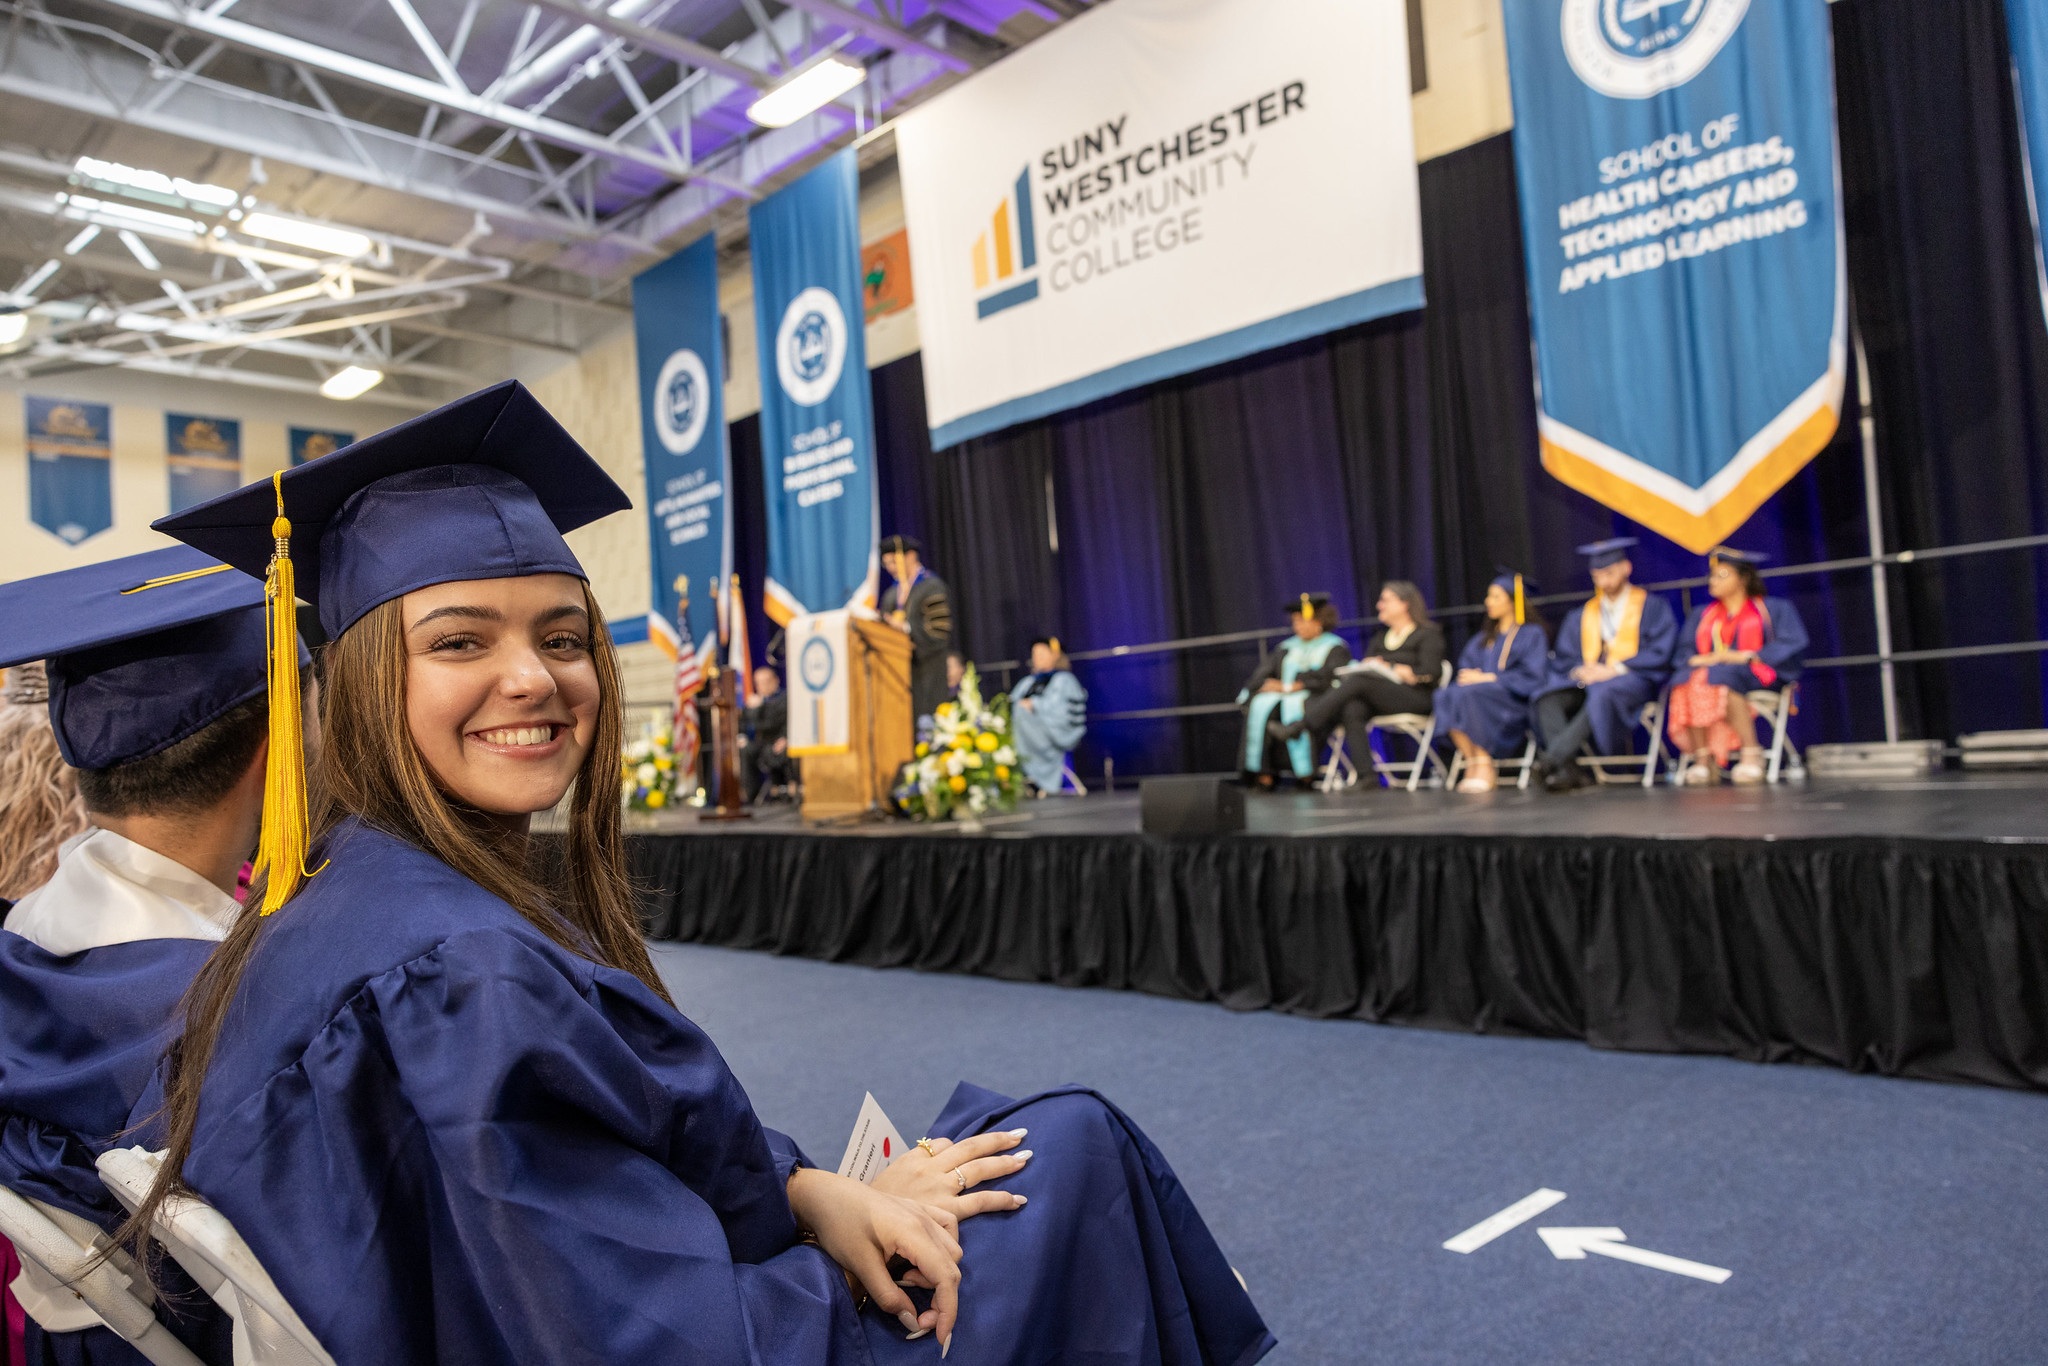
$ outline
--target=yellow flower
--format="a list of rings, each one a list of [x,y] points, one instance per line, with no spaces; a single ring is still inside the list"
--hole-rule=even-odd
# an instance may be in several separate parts
[[[923,742],[918,742],[915,747],[915,755],[920,758],[926,757],[930,751],[929,743]]]
[[[665,793],[658,788],[648,791],[645,801],[650,808],[659,808],[665,805],[667,798]]]
[[[673,760],[669,757],[664,755],[655,757],[654,762],[657,768],[665,771],[673,768]]]
[[[993,752],[999,745],[998,737],[990,732],[984,731],[975,737],[974,743],[978,749],[985,753]]]
[[[978,753],[972,753],[967,755],[965,760],[967,768],[978,769],[983,766],[983,757]]]
[[[1007,781],[1010,775],[1010,770],[1008,766],[998,764],[995,769],[996,778],[1000,781]]]
[[[950,748],[957,750],[966,750],[971,743],[969,737],[964,734],[959,734],[954,736],[950,742]]]
[[[955,712],[955,704],[949,701],[939,704],[936,710],[936,715],[940,717],[949,717]]]
[[[956,775],[947,780],[951,790],[956,793],[964,792],[967,786],[967,781],[964,776]]]

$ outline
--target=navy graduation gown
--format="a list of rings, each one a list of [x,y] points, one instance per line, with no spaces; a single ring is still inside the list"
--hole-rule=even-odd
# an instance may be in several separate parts
[[[819,1248],[799,1242],[785,1187],[802,1156],[789,1139],[763,1127],[711,1040],[634,977],[562,950],[506,905],[421,850],[351,821],[325,843],[330,865],[265,928],[206,1077],[186,1180],[234,1222],[295,1308],[342,1366],[391,1362],[863,1364],[888,1351],[937,1359],[929,1338],[903,1347],[901,1328],[873,1311],[858,1319],[840,1271]],[[1214,1259],[1214,1246],[1161,1161],[1156,1203],[1174,1236],[1123,1240],[1143,1254],[1135,1262],[1085,1263],[1096,1282],[1073,1280],[1071,1251],[1135,1217],[1140,1200],[1078,1205],[1051,1198],[1035,1235],[978,1225],[1039,1215],[1039,1207],[967,1221],[963,1244],[1002,1250],[960,1323],[978,1363],[1018,1359],[992,1330],[1078,1333],[1106,1321],[1173,1320],[1161,1347],[1187,1341],[1187,1309],[1155,1300],[1155,1258]],[[1238,1361],[1265,1333],[1243,1292],[1200,1274],[1189,1288],[1243,1313],[1224,1342],[1200,1338],[1206,1358],[1135,1341],[1094,1361]],[[1134,1140],[1044,1151],[1032,1166],[1077,1163],[1076,1186],[1100,1193],[1110,1164],[1154,1174]]]
[[[1679,642],[1678,618],[1667,602],[1654,592],[1646,597],[1639,626],[1637,653],[1625,662],[1629,672],[1583,689],[1592,719],[1594,748],[1601,754],[1628,754],[1643,706],[1657,697],[1669,677]],[[1582,663],[1582,605],[1568,613],[1554,638],[1548,683],[1539,693],[1572,690],[1580,686],[1570,678],[1570,670]]]
[[[1457,667],[1460,672],[1468,669],[1496,674],[1492,682],[1449,684],[1438,692],[1435,705],[1438,734],[1447,737],[1452,730],[1460,730],[1490,754],[1504,755],[1520,748],[1528,731],[1528,703],[1541,690],[1549,668],[1549,646],[1541,625],[1530,621],[1521,626],[1507,642],[1475,636],[1462,648]]]
[[[1778,688],[1799,679],[1810,640],[1798,611],[1790,600],[1769,595],[1762,599],[1765,634],[1764,644],[1755,654],[1774,674],[1769,682],[1759,678],[1750,664],[1729,664],[1709,666],[1707,682],[1715,686],[1729,687],[1744,692],[1764,688]],[[1689,671],[1683,662],[1696,653],[1707,653],[1696,645],[1700,628],[1708,604],[1703,603],[1693,609],[1680,636],[1678,652],[1681,671]]]

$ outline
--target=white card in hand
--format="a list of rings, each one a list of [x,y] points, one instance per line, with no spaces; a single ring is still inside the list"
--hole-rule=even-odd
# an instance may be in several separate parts
[[[904,1155],[904,1140],[872,1095],[867,1093],[864,1099],[838,1171],[839,1175],[870,1184],[891,1162]]]

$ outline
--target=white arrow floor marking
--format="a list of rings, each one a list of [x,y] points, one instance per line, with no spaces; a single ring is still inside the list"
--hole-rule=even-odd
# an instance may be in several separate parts
[[[1443,1249],[1467,1255],[1566,1199],[1565,1193],[1548,1188],[1540,1188],[1534,1192],[1443,1243]]]
[[[1580,1260],[1592,1253],[1718,1284],[1725,1282],[1733,1273],[1729,1270],[1627,1245],[1622,1229],[1612,1227],[1543,1227],[1536,1231],[1557,1259]]]

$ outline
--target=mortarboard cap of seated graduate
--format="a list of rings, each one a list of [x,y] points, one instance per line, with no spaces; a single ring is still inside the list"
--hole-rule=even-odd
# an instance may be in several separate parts
[[[45,659],[51,721],[63,757],[73,768],[104,769],[147,758],[195,734],[234,708],[265,693],[268,661],[262,584],[187,546],[163,549],[0,585],[0,623],[4,623],[4,668]],[[299,666],[311,662],[300,650]]]
[[[1496,565],[1496,575],[1490,582],[1490,586],[1498,586],[1511,597],[1514,603],[1514,619],[1517,625],[1525,624],[1527,613],[1526,598],[1541,591],[1539,586],[1516,569],[1505,565]]]
[[[1767,553],[1740,549],[1723,545],[1716,547],[1708,553],[1710,564],[1725,561],[1759,566],[1769,561],[1770,557]]]
[[[313,461],[155,522],[155,528],[261,579],[277,547],[272,523],[280,517],[289,522],[289,551],[296,594],[316,606],[323,631],[334,639],[371,609],[419,588],[445,582],[562,573],[588,578],[562,534],[632,505],[627,495],[522,384],[507,380]]]
[[[1283,610],[1292,616],[1311,617],[1332,602],[1331,594],[1324,592],[1306,592],[1298,595],[1295,601],[1288,603]]]
[[[1600,569],[1627,558],[1627,551],[1639,544],[1638,538],[1629,537],[1617,537],[1594,542],[1576,547],[1576,553],[1588,557],[1590,569]]]

